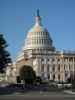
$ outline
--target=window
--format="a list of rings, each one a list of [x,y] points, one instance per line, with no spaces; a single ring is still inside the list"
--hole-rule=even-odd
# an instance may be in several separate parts
[[[43,45],[44,43],[44,38],[43,40]]]
[[[40,32],[40,35],[43,35],[43,32]]]
[[[36,41],[36,44],[38,44],[38,38]]]
[[[43,38],[42,40],[42,45],[43,43]]]
[[[48,72],[47,76],[49,80],[50,78],[50,74]]]
[[[49,63],[47,66],[47,72],[49,72]]]
[[[44,64],[42,64],[41,69],[42,72],[44,72]]]
[[[42,43],[42,39],[40,39],[41,45]]]
[[[70,56],[69,61],[72,62],[73,60],[72,56],[71,58]]]
[[[41,44],[41,39],[39,39],[39,44]]]
[[[68,75],[68,73],[65,73],[65,77],[69,76]]]
[[[69,70],[71,70],[71,64],[69,64]]]
[[[53,80],[55,80],[55,73],[53,76]]]
[[[66,67],[64,64],[64,69],[65,71],[65,67]]]
[[[58,64],[58,71],[60,71],[60,64]]]
[[[67,65],[64,65],[64,70],[67,71],[67,67],[68,67]],[[69,66],[69,67],[71,67]]]
[[[60,75],[58,75],[58,80],[60,80]]]
[[[54,61],[54,58],[52,58],[52,61]]]
[[[42,61],[44,61],[43,57],[41,60]]]
[[[46,60],[49,61],[49,59]]]
[[[55,65],[53,63],[53,71],[55,71]]]
[[[60,59],[57,60],[60,61]]]

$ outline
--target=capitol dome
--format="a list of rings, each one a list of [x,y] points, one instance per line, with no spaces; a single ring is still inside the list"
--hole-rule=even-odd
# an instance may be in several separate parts
[[[35,18],[35,23],[33,27],[28,31],[27,36],[25,40],[25,41],[24,45],[23,50],[36,49],[46,49],[53,50],[54,48],[52,44],[52,40],[49,33],[47,29],[43,27],[43,25],[41,23],[41,18],[39,14],[39,10],[37,10],[37,16]]]
[[[43,82],[50,82],[50,80],[52,80],[58,82],[66,82],[66,81],[70,76],[70,72],[69,74],[70,70],[73,74],[74,70],[75,64],[75,52],[71,51],[69,52],[57,50],[53,47],[53,42],[47,29],[43,27],[43,25],[41,23],[41,18],[39,14],[39,11],[37,11],[37,14],[34,26],[28,31],[27,36],[25,40],[25,42],[23,47],[21,51],[20,51],[16,57],[16,63],[14,63],[12,67],[8,66],[8,67],[12,68],[8,70],[6,76],[7,74],[6,78],[10,81],[10,80],[14,82],[14,81],[16,82],[20,76],[20,72],[21,68],[25,65],[27,66],[31,66],[35,72],[37,77],[40,77],[41,78]],[[22,81],[23,83],[23,80]]]

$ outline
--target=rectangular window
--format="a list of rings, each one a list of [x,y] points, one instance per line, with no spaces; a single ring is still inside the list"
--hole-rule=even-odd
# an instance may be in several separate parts
[[[68,73],[65,73],[65,77],[69,76],[68,75]]]
[[[49,59],[46,60],[49,61]]]
[[[52,62],[56,59],[52,58]]]
[[[43,57],[41,60],[42,61],[44,61]]]
[[[61,59],[56,60],[59,62],[60,60]]]
[[[44,72],[44,64],[42,64],[41,68],[41,72]]]
[[[55,80],[55,73],[53,76],[53,80]]]
[[[58,75],[58,80],[60,80],[60,75]]]
[[[58,64],[58,71],[60,71],[60,64]]]
[[[49,72],[49,63],[47,66],[47,72]]]
[[[64,71],[65,69],[65,64],[64,66]]]
[[[69,60],[71,63],[73,61],[73,57],[70,57]]]
[[[55,65],[53,63],[53,73],[55,70]]]

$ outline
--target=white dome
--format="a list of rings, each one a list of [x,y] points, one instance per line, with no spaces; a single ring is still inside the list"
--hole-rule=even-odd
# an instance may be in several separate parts
[[[25,44],[24,45],[23,50],[32,49],[39,49],[37,48],[42,49],[53,49],[52,42],[52,41],[51,37],[50,37],[48,32],[46,28],[45,29],[41,23],[41,17],[39,16],[39,12],[36,17],[36,21],[34,26],[29,30],[27,36],[25,40]]]

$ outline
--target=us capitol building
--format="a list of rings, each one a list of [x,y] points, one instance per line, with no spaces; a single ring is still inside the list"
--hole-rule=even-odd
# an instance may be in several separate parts
[[[56,49],[53,45],[53,41],[50,35],[50,34],[46,28],[44,28],[41,22],[41,18],[39,14],[39,10],[37,10],[37,14],[35,18],[35,23],[33,27],[28,31],[25,41],[24,45],[20,53],[18,54],[16,58],[16,62],[11,65],[8,65],[12,67],[7,67],[6,76],[6,78],[7,80],[16,81],[16,77],[19,76],[19,72],[20,68],[24,65],[28,65],[32,66],[35,71],[37,76],[39,76],[44,80],[52,80],[57,81],[64,82],[71,76],[69,75],[73,75],[75,71],[75,51],[71,51],[69,50],[67,51],[63,50],[61,51]]]

